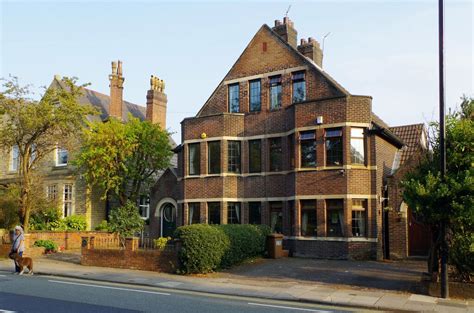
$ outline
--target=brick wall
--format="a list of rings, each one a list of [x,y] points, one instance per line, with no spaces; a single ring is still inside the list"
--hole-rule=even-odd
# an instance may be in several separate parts
[[[177,246],[164,251],[154,250],[141,250],[137,249],[138,245],[138,238],[134,238],[135,244],[127,244],[125,249],[95,249],[93,246],[89,248],[83,247],[81,251],[81,265],[132,269],[163,272],[174,273],[178,267],[178,261]]]
[[[303,240],[285,239],[283,243],[284,245],[284,249],[288,249],[293,256],[328,259],[375,259],[377,252],[376,253],[377,245],[373,242],[358,242],[336,241]]]
[[[57,232],[33,231],[28,234],[28,240],[26,243],[26,249],[33,247],[34,243],[38,240],[51,240],[55,242],[59,247],[63,247],[67,250],[76,249],[80,249],[81,247],[82,237],[86,236],[88,237],[93,236],[99,238],[115,238],[118,236],[115,234],[104,232],[65,232],[59,231]]]

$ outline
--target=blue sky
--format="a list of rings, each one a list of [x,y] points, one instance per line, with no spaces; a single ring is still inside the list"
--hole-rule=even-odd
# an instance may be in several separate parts
[[[289,16],[294,22],[299,38],[315,37],[319,42],[326,33],[332,32],[325,40],[324,69],[352,94],[373,96],[373,111],[392,126],[423,122],[438,118],[437,1],[261,1],[257,2],[245,1],[60,1],[0,1],[1,20],[0,76],[6,77],[11,74],[19,77],[21,82],[41,86],[48,85],[55,74],[79,77],[81,82],[91,82],[91,89],[109,94],[108,79],[111,60],[121,59],[124,63],[124,100],[145,105],[150,74],[154,74],[165,80],[168,99],[167,125],[176,141],[180,143],[180,122],[186,117],[195,115],[230,68],[262,24],[273,25],[275,19],[282,19],[290,3]],[[473,83],[473,1],[446,1],[446,101],[448,107],[456,107],[462,94],[474,96]]]

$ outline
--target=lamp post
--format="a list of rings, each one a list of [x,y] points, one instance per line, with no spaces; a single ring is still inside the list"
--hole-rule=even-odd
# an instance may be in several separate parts
[[[439,22],[438,26],[439,36],[439,111],[440,135],[439,133],[440,141],[440,166],[441,178],[444,182],[446,173],[446,154],[445,131],[445,103],[444,70],[444,0],[438,0],[438,4]],[[441,235],[442,239],[441,248],[441,298],[449,298],[448,275],[448,268],[447,264],[448,258],[448,246],[446,240],[446,221],[444,218],[441,222]]]

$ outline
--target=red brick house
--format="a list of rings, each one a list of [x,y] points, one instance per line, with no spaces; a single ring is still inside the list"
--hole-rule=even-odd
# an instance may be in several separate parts
[[[182,120],[182,143],[177,148],[178,168],[165,172],[152,192],[150,226],[154,237],[170,235],[175,226],[197,223],[263,223],[285,236],[284,244],[294,255],[327,258],[382,258],[382,218],[387,178],[391,173],[397,151],[402,148],[403,142],[382,120],[372,113],[372,97],[351,94],[322,69],[322,51],[318,42],[312,38],[297,43],[297,32],[292,21],[286,17],[282,22],[276,20],[273,28],[263,24],[227,74],[195,116]]]

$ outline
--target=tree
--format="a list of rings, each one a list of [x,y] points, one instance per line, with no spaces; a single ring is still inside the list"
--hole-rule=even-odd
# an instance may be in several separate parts
[[[106,123],[98,122],[91,123],[84,131],[81,150],[75,161],[80,171],[90,186],[98,186],[102,190],[104,199],[109,195],[117,197],[121,206],[125,205],[129,199],[132,203],[136,203],[141,192],[149,189],[156,178],[157,173],[169,166],[172,153],[168,133],[161,129],[159,125],[146,121],[141,121],[129,114],[128,122],[124,123],[114,118],[110,118]]]
[[[442,222],[446,222],[449,232],[449,240],[451,248],[450,263],[454,265],[462,279],[469,280],[474,270],[474,215],[474,100],[463,97],[460,111],[454,112],[447,117],[446,124],[446,147],[447,173],[443,181],[439,169],[439,159],[440,155],[438,123],[431,123],[431,132],[433,138],[431,142],[432,152],[417,168],[407,174],[402,183],[404,200],[431,226],[434,233],[438,233]],[[441,244],[441,239],[439,235],[433,242],[429,268],[430,272],[436,271],[438,260],[438,250]]]
[[[20,86],[16,77],[11,77],[3,83],[3,89],[0,93],[0,149],[8,153],[14,146],[18,154],[18,167],[20,194],[20,219],[26,232],[29,226],[29,218],[34,203],[31,196],[32,188],[37,170],[41,161],[59,145],[65,147],[73,140],[78,132],[85,124],[87,115],[96,113],[92,107],[79,104],[77,100],[84,85],[76,86],[77,78],[63,78],[61,87],[47,88],[39,101],[32,99],[29,86]]]
[[[112,211],[109,216],[108,230],[118,234],[120,238],[121,242],[124,247],[125,244],[125,238],[133,236],[134,234],[143,230],[144,225],[144,221],[138,212],[138,208],[133,202],[127,201],[125,205],[117,208]]]

